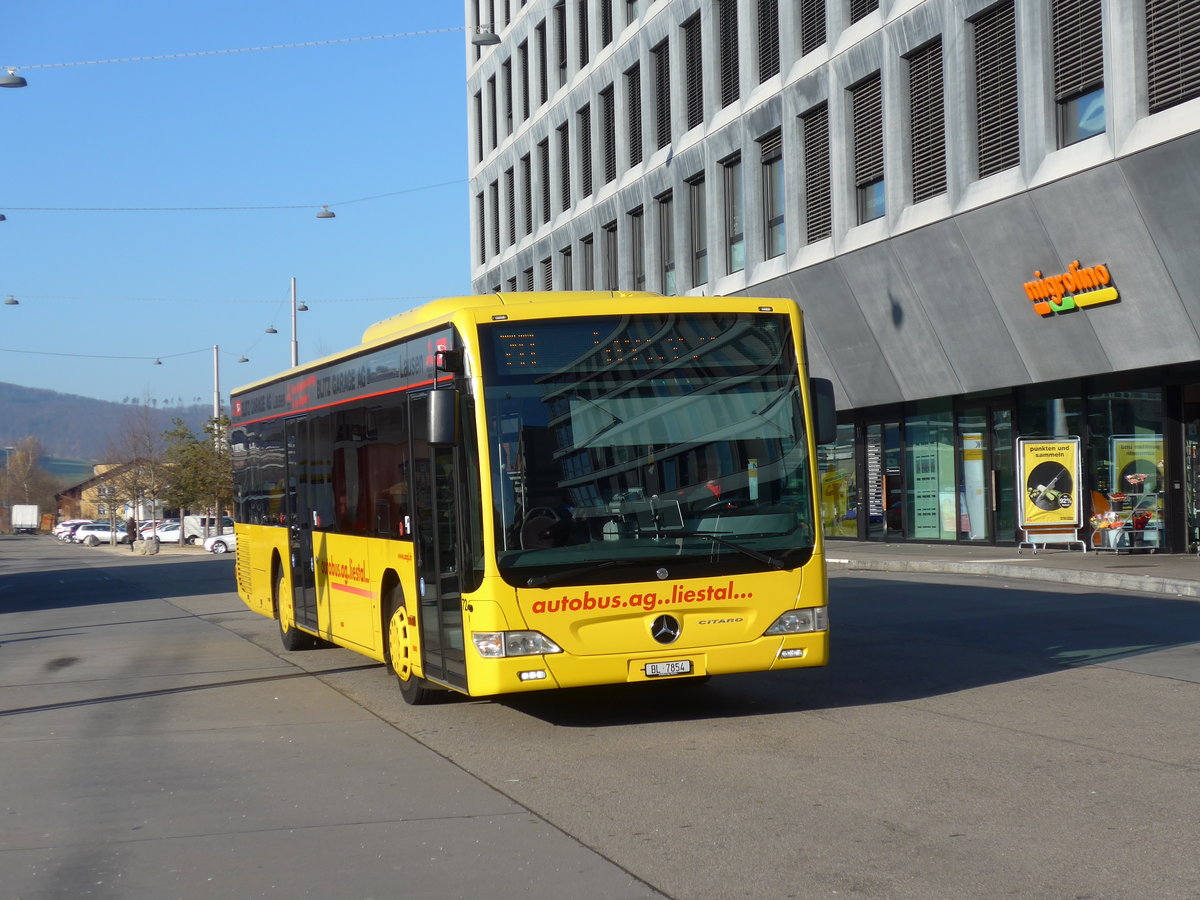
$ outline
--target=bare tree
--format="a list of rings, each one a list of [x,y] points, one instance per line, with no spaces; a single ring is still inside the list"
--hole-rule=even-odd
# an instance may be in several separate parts
[[[126,415],[118,435],[109,445],[108,459],[119,467],[110,482],[113,489],[113,508],[119,503],[129,508],[136,527],[143,518],[157,516],[168,479],[162,435],[154,424],[147,404],[144,402]],[[130,537],[136,539],[136,533]]]
[[[5,450],[6,462],[3,481],[3,499],[6,505],[19,504],[34,504],[50,510],[53,506],[53,499],[57,484],[50,474],[40,467],[40,460],[43,454],[43,449],[37,437],[29,436],[18,441],[15,447]]]

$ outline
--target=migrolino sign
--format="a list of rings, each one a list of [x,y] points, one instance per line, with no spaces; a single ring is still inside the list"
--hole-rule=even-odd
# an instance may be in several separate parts
[[[1067,272],[1044,277],[1041,271],[1034,270],[1034,280],[1024,283],[1024,289],[1028,298],[1033,304],[1034,311],[1044,317],[1081,308],[1112,302],[1119,299],[1119,293],[1113,284],[1110,272],[1103,263],[1082,269],[1079,261],[1075,260],[1068,267]]]

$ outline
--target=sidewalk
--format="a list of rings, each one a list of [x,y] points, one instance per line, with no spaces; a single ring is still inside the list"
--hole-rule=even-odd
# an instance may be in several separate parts
[[[1004,578],[1037,580],[1119,590],[1200,598],[1200,559],[1196,555],[1140,552],[1115,554],[1111,552],[1054,547],[1039,548],[1035,554],[1027,547],[1019,554],[1015,546],[999,547],[958,544],[941,545],[827,540],[824,546],[829,570],[853,570],[984,575]]]

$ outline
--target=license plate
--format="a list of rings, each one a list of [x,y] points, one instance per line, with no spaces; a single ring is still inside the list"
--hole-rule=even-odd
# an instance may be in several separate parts
[[[657,677],[689,674],[693,671],[692,661],[687,660],[648,663],[645,667],[645,676],[650,677]]]

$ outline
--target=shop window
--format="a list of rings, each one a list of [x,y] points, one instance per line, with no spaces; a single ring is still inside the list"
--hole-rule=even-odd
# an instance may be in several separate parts
[[[906,493],[907,519],[909,526],[908,536],[917,540],[955,540],[958,532],[958,491],[955,476],[955,447],[953,418],[948,401],[937,401],[919,405],[917,412],[905,419]]]
[[[858,532],[857,480],[855,457],[855,430],[853,425],[838,425],[837,438],[833,443],[817,446],[818,469],[820,473],[819,494],[821,514],[824,533],[827,537],[857,538]]]
[[[1164,546],[1162,535],[1166,490],[1162,397],[1160,388],[1094,394],[1088,397],[1087,416],[1089,447],[1086,458],[1088,469],[1085,479],[1091,500],[1091,524],[1094,530],[1093,546],[1135,549],[1139,547],[1156,548]]]

